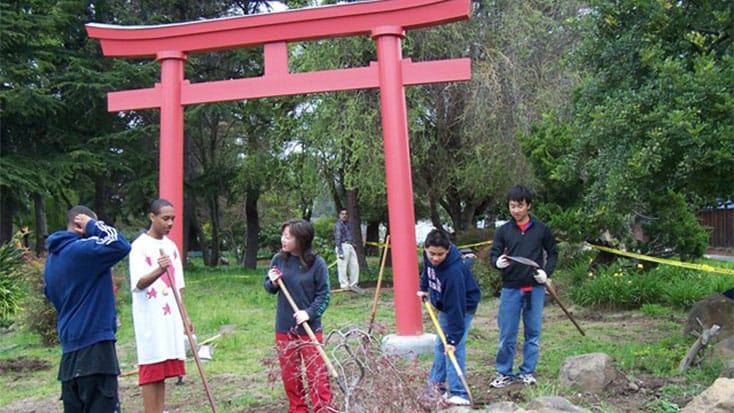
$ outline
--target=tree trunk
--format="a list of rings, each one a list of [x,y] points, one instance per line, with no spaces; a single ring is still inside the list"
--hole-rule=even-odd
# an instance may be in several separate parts
[[[366,233],[366,242],[373,243],[377,243],[381,242],[379,235],[379,228],[380,222],[378,221],[367,222]],[[374,256],[378,254],[379,248],[369,245],[365,245],[365,254],[367,255]]]
[[[188,219],[189,223],[188,225],[195,234],[198,246],[202,254],[202,259],[205,264],[209,261],[209,256],[208,241],[196,214],[197,208],[197,203],[195,197],[188,197],[185,202],[185,215]],[[183,252],[180,252],[185,256],[187,255]]]
[[[259,224],[259,214],[257,208],[257,203],[260,195],[259,190],[253,189],[248,189],[245,203],[247,227],[246,230],[246,249],[244,263],[244,267],[250,269],[255,269],[257,265],[258,239],[260,227]]]
[[[44,196],[41,194],[35,193],[31,196],[33,197],[35,218],[35,251],[37,256],[44,256],[46,251],[47,224],[46,217],[46,209]]]
[[[13,233],[13,224],[12,220],[14,211],[12,198],[9,194],[9,189],[5,189],[0,191],[0,243],[7,243],[12,239]]]
[[[211,249],[210,261],[206,264],[211,267],[217,267],[220,259],[220,247],[219,230],[220,224],[219,215],[219,204],[217,195],[212,195],[209,202],[210,209],[211,229]]]
[[[364,240],[361,229],[361,218],[358,203],[358,189],[354,188],[346,191],[347,207],[351,223],[352,237],[357,255],[360,269],[360,272],[364,272],[369,268],[365,257]]]

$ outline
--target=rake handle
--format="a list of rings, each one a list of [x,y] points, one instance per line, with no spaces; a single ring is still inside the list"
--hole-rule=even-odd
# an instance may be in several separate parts
[[[381,286],[381,283],[386,262],[387,253],[389,248],[390,236],[391,235],[387,234],[385,240],[385,248],[384,246],[381,262],[377,283],[374,298],[373,304],[371,312],[371,316],[368,330],[368,334],[371,334],[372,329],[376,313],[376,310],[379,298],[379,294]]]
[[[166,267],[165,274],[168,279],[178,308],[184,324],[184,329],[188,339],[203,385],[205,389],[212,412],[217,413],[218,411],[212,393],[205,375],[201,361],[196,350],[196,345],[191,331],[187,322],[189,319],[187,313],[180,296],[173,277],[171,277],[167,268]],[[161,256],[165,256],[163,249],[159,250]]]
[[[320,343],[307,321],[301,324],[309,337],[314,344],[319,354],[326,365],[330,376],[334,378],[342,391],[346,394],[346,388],[340,377]],[[280,277],[276,282],[292,308],[294,312],[294,314],[300,310],[298,306],[290,294],[283,280]]]
[[[427,297],[424,296],[422,299],[431,319],[444,346],[447,351],[448,356],[453,365],[460,380],[470,399],[473,404],[473,397],[465,377],[461,369],[455,356],[454,351],[447,348],[448,344],[444,333]]]

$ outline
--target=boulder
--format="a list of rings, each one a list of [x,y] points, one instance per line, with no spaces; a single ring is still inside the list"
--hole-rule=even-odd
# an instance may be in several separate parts
[[[693,398],[690,403],[681,409],[681,413],[697,413],[701,412],[712,413],[729,413],[734,411],[734,384],[734,379],[726,378],[718,378],[711,386],[699,395]]]
[[[613,360],[610,356],[604,353],[591,353],[582,355],[572,356],[565,359],[561,367],[559,375],[561,386],[565,388],[572,388],[583,392],[600,393],[617,377],[617,370]]]
[[[714,324],[720,325],[721,329],[715,340],[720,340],[734,335],[734,301],[719,293],[714,293],[694,304],[685,323],[683,333],[688,336],[693,331],[700,333],[702,329],[696,319],[700,320],[705,328],[709,328]]]

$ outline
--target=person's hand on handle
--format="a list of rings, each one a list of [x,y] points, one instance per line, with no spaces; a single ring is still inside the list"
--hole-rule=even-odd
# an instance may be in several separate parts
[[[496,266],[498,269],[502,269],[506,268],[510,265],[510,261],[505,254],[501,254],[503,255],[500,255],[496,262]]]
[[[168,257],[164,254],[163,250],[161,250],[161,255],[158,257],[157,261],[158,265],[161,270],[162,273],[166,271],[170,265],[170,261]]]
[[[310,316],[308,314],[305,310],[300,310],[296,312],[295,312],[293,317],[298,325],[299,325],[309,320],[310,320]]]
[[[447,344],[445,346],[444,354],[455,353],[456,349],[455,345]]]
[[[540,269],[538,269],[534,275],[534,277],[537,283],[541,284],[545,284],[548,278],[547,274],[544,270]]]
[[[282,277],[282,273],[280,271],[277,267],[272,267],[268,272],[268,276],[271,282],[271,283],[276,284],[278,280]]]
[[[421,302],[425,302],[429,297],[429,293],[424,291],[420,291],[419,289],[416,294],[421,300]]]

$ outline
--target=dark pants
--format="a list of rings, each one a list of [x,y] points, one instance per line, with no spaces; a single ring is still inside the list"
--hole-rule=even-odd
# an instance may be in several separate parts
[[[120,406],[118,392],[118,383],[117,376],[113,375],[108,375],[96,374],[75,378],[71,380],[62,382],[62,398],[65,413],[120,413]]]

